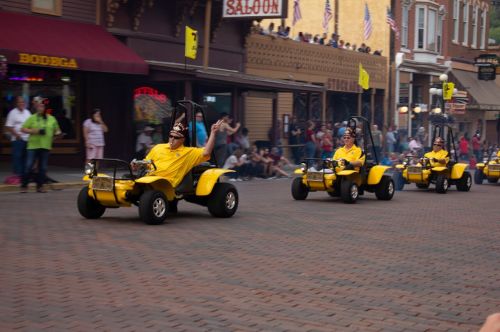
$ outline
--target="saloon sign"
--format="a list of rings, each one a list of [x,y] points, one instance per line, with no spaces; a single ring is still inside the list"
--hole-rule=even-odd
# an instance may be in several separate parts
[[[223,0],[223,18],[263,18],[286,17],[286,0]]]

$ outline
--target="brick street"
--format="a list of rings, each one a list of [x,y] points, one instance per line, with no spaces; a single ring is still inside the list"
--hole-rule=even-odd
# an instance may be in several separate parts
[[[378,201],[372,193],[366,193],[356,205],[347,205],[323,192],[310,194],[306,201],[293,201],[290,192],[290,179],[237,182],[240,198],[240,208],[232,219],[213,219],[205,208],[183,202],[179,203],[179,214],[170,218],[168,224],[150,227],[140,222],[136,207],[108,210],[99,220],[86,220],[79,216],[76,207],[77,189],[68,189],[41,194],[0,193],[0,249],[2,257],[0,276],[0,331],[90,331],[94,330],[119,331],[477,331],[488,314],[500,311],[500,220],[498,203],[500,185],[473,186],[470,193],[457,192],[454,186],[444,195],[418,190],[409,184],[390,201]]]

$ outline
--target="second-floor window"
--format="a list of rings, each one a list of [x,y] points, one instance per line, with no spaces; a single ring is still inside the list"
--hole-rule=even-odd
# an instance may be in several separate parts
[[[486,45],[486,37],[485,32],[486,34],[486,16],[487,14],[486,10],[482,10],[481,14],[480,29],[480,49],[485,49]]]
[[[468,26],[469,20],[468,21],[469,13],[469,5],[467,1],[468,0],[464,0],[462,10],[463,18],[462,23],[463,29],[463,40],[462,44],[465,46],[469,45],[468,44],[468,36],[469,24]]]
[[[475,4],[473,7],[472,18],[472,41],[471,46],[474,48],[478,47],[477,46],[477,37],[478,29],[477,31],[478,13],[478,8]]]
[[[458,0],[453,0],[453,42],[454,42],[458,43],[459,39],[459,7],[460,1]]]
[[[442,25],[439,21],[438,15],[436,9],[425,6],[418,6],[416,12],[417,17],[416,18],[417,25],[416,28],[416,33],[415,48],[434,52],[441,52],[442,30]]]
[[[408,28],[409,22],[408,24],[409,14],[408,16],[409,10],[409,6],[407,5],[403,5],[402,10],[402,22],[401,41],[401,46],[406,48],[407,46],[408,48]]]

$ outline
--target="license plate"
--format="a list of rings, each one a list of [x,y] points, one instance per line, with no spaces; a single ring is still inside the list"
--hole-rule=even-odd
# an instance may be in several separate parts
[[[307,175],[307,180],[310,181],[323,181],[323,172],[308,172]]]
[[[422,172],[422,168],[418,166],[409,166],[407,172],[411,174],[420,174]]]
[[[111,177],[94,177],[92,180],[92,189],[94,190],[107,191],[112,191],[113,189],[113,183],[114,179]]]

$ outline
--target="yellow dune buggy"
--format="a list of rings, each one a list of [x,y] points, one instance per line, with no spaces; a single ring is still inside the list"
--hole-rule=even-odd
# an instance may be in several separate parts
[[[482,184],[485,178],[490,183],[497,183],[500,177],[500,152],[496,153],[490,153],[486,159],[481,163],[477,163],[475,172],[474,179],[475,184]]]
[[[400,169],[406,184],[415,183],[418,188],[423,189],[429,188],[430,184],[435,184],[435,192],[445,194],[451,185],[456,185],[458,191],[462,191],[466,192],[470,190],[472,183],[472,179],[470,173],[466,170],[468,165],[464,163],[459,163],[456,152],[457,151],[451,126],[441,124],[437,124],[434,128],[432,139],[433,142],[436,137],[446,138],[446,149],[449,153],[449,163],[445,166],[432,166],[430,158],[420,158],[412,156],[407,156],[402,164],[396,165],[396,168]]]
[[[125,161],[116,159],[94,159],[86,167],[84,180],[88,180],[89,184],[80,191],[77,202],[78,210],[83,217],[90,219],[100,218],[107,208],[129,207],[135,205],[139,207],[140,218],[147,224],[160,224],[165,221],[168,212],[177,213],[177,204],[180,199],[207,207],[210,214],[216,217],[225,218],[233,216],[238,206],[238,193],[233,184],[222,182],[222,175],[233,171],[217,168],[214,164],[209,162],[196,166],[185,176],[180,184],[175,188],[165,179],[159,176],[148,175],[155,167],[154,162],[147,160],[134,162],[137,168],[132,171],[129,163]],[[184,143],[188,146],[196,146],[196,127],[194,114],[203,110],[201,106],[191,101],[179,101],[172,119],[180,119],[177,109],[185,112],[186,121],[192,121],[192,131],[190,139]],[[211,161],[215,160],[213,154]]]
[[[292,197],[296,200],[305,200],[309,192],[320,191],[326,191],[331,197],[340,196],[345,203],[355,203],[361,194],[362,196],[365,191],[374,192],[378,200],[392,200],[395,190],[394,181],[388,171],[390,167],[378,164],[378,157],[375,152],[370,125],[366,118],[356,116],[350,118],[348,122],[349,127],[357,131],[357,142],[366,155],[365,163],[359,170],[353,169],[347,169],[343,160],[323,160],[311,158],[305,159],[300,169],[295,170],[295,174],[300,176],[293,179],[291,189]]]

